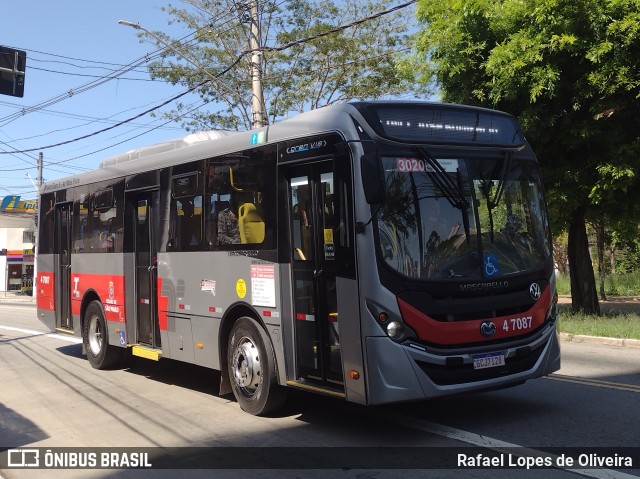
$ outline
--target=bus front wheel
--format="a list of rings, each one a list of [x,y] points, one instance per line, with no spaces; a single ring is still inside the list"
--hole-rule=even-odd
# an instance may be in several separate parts
[[[87,355],[87,357],[92,367],[98,369],[108,369],[114,367],[122,360],[124,349],[110,345],[108,342],[108,332],[105,317],[101,303],[97,300],[91,302],[87,307],[84,317],[83,326],[83,342]]]
[[[244,411],[254,415],[264,415],[281,407],[286,397],[286,390],[277,384],[275,359],[271,345],[266,333],[255,321],[247,317],[241,317],[234,325],[231,331],[228,344],[228,369],[232,390],[240,406]]]

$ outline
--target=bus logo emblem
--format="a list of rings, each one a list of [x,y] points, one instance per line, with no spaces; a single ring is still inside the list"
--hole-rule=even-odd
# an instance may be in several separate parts
[[[542,293],[540,285],[537,283],[532,283],[529,290],[531,298],[536,301],[540,298]]]
[[[496,330],[496,324],[491,321],[484,321],[480,326],[480,331],[482,335],[486,338],[490,338],[491,337],[495,334]]]

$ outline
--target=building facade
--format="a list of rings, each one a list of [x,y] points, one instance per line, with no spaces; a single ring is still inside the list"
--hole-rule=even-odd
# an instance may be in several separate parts
[[[0,292],[22,292],[26,294],[31,294],[33,289],[34,267],[35,236],[36,226],[34,213],[16,212],[6,209],[0,212]]]

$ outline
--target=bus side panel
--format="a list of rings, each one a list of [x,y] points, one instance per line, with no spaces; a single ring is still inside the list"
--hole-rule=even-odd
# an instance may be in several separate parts
[[[409,357],[402,346],[385,337],[366,337],[366,351],[368,366],[367,370],[369,397],[369,404],[374,405],[387,403],[422,399],[426,397],[413,366],[414,362]]]
[[[55,330],[55,287],[54,262],[54,255],[50,254],[44,255],[39,253],[37,268],[38,266],[37,276],[35,284],[34,293],[36,297],[38,319],[50,330]]]
[[[344,374],[346,394],[349,401],[361,404],[366,404],[366,388],[363,355],[363,347],[361,339],[360,314],[358,302],[353,299],[358,297],[358,285],[356,280],[336,277],[337,301],[339,316],[339,332],[340,344],[345,346],[341,348],[344,373],[351,370],[360,372],[360,379],[351,379],[348,374]]]
[[[273,343],[278,365],[283,364],[280,300],[280,269],[277,264],[259,260],[252,256],[252,251],[240,252],[193,252],[159,253],[158,258],[158,309],[163,356],[220,370],[218,339],[222,318],[236,304],[243,303],[253,308],[260,317]],[[261,272],[267,271],[269,278],[257,277],[258,266]]]
[[[124,253],[122,260],[125,292],[124,299],[124,307],[129,316],[126,320],[126,340],[129,345],[137,343],[137,336],[135,316],[136,306],[135,273],[135,257],[134,253]]]
[[[102,305],[109,334],[109,345],[122,346],[126,345],[125,325],[126,321],[125,296],[125,280],[122,263],[122,255],[115,253],[72,254],[71,292],[72,298],[72,309],[75,335],[82,336],[81,310],[82,302],[88,292],[96,293]]]
[[[291,283],[293,276],[291,264],[280,264],[281,292],[280,301],[281,307],[281,338],[280,349],[274,344],[278,367],[279,384],[285,385],[288,379],[292,381],[296,380],[295,374],[296,368],[295,340],[294,335],[295,330],[294,307],[292,294],[293,286]],[[285,355],[285,351],[292,352]]]
[[[191,320],[191,325],[194,341],[196,345],[194,352],[194,358],[195,364],[213,369],[220,370],[220,364],[217,344],[214,346],[210,341],[206,342],[208,347],[205,347],[204,338],[218,338],[221,321],[219,318],[193,317]],[[202,348],[198,347],[200,343],[204,346]]]
[[[167,314],[167,330],[160,330],[163,356],[169,358],[193,364],[195,361],[195,356],[194,349],[198,349],[194,344],[194,337],[192,323],[194,318],[186,316],[179,316],[172,314]],[[202,351],[204,350],[204,345]]]

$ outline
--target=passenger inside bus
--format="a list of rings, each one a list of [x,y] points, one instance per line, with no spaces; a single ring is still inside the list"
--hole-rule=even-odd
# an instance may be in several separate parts
[[[234,212],[236,211],[235,207],[236,199],[232,194],[231,200],[223,210],[219,211],[217,218],[217,238],[219,246],[231,244],[239,244],[241,241],[238,220],[238,218]]]

